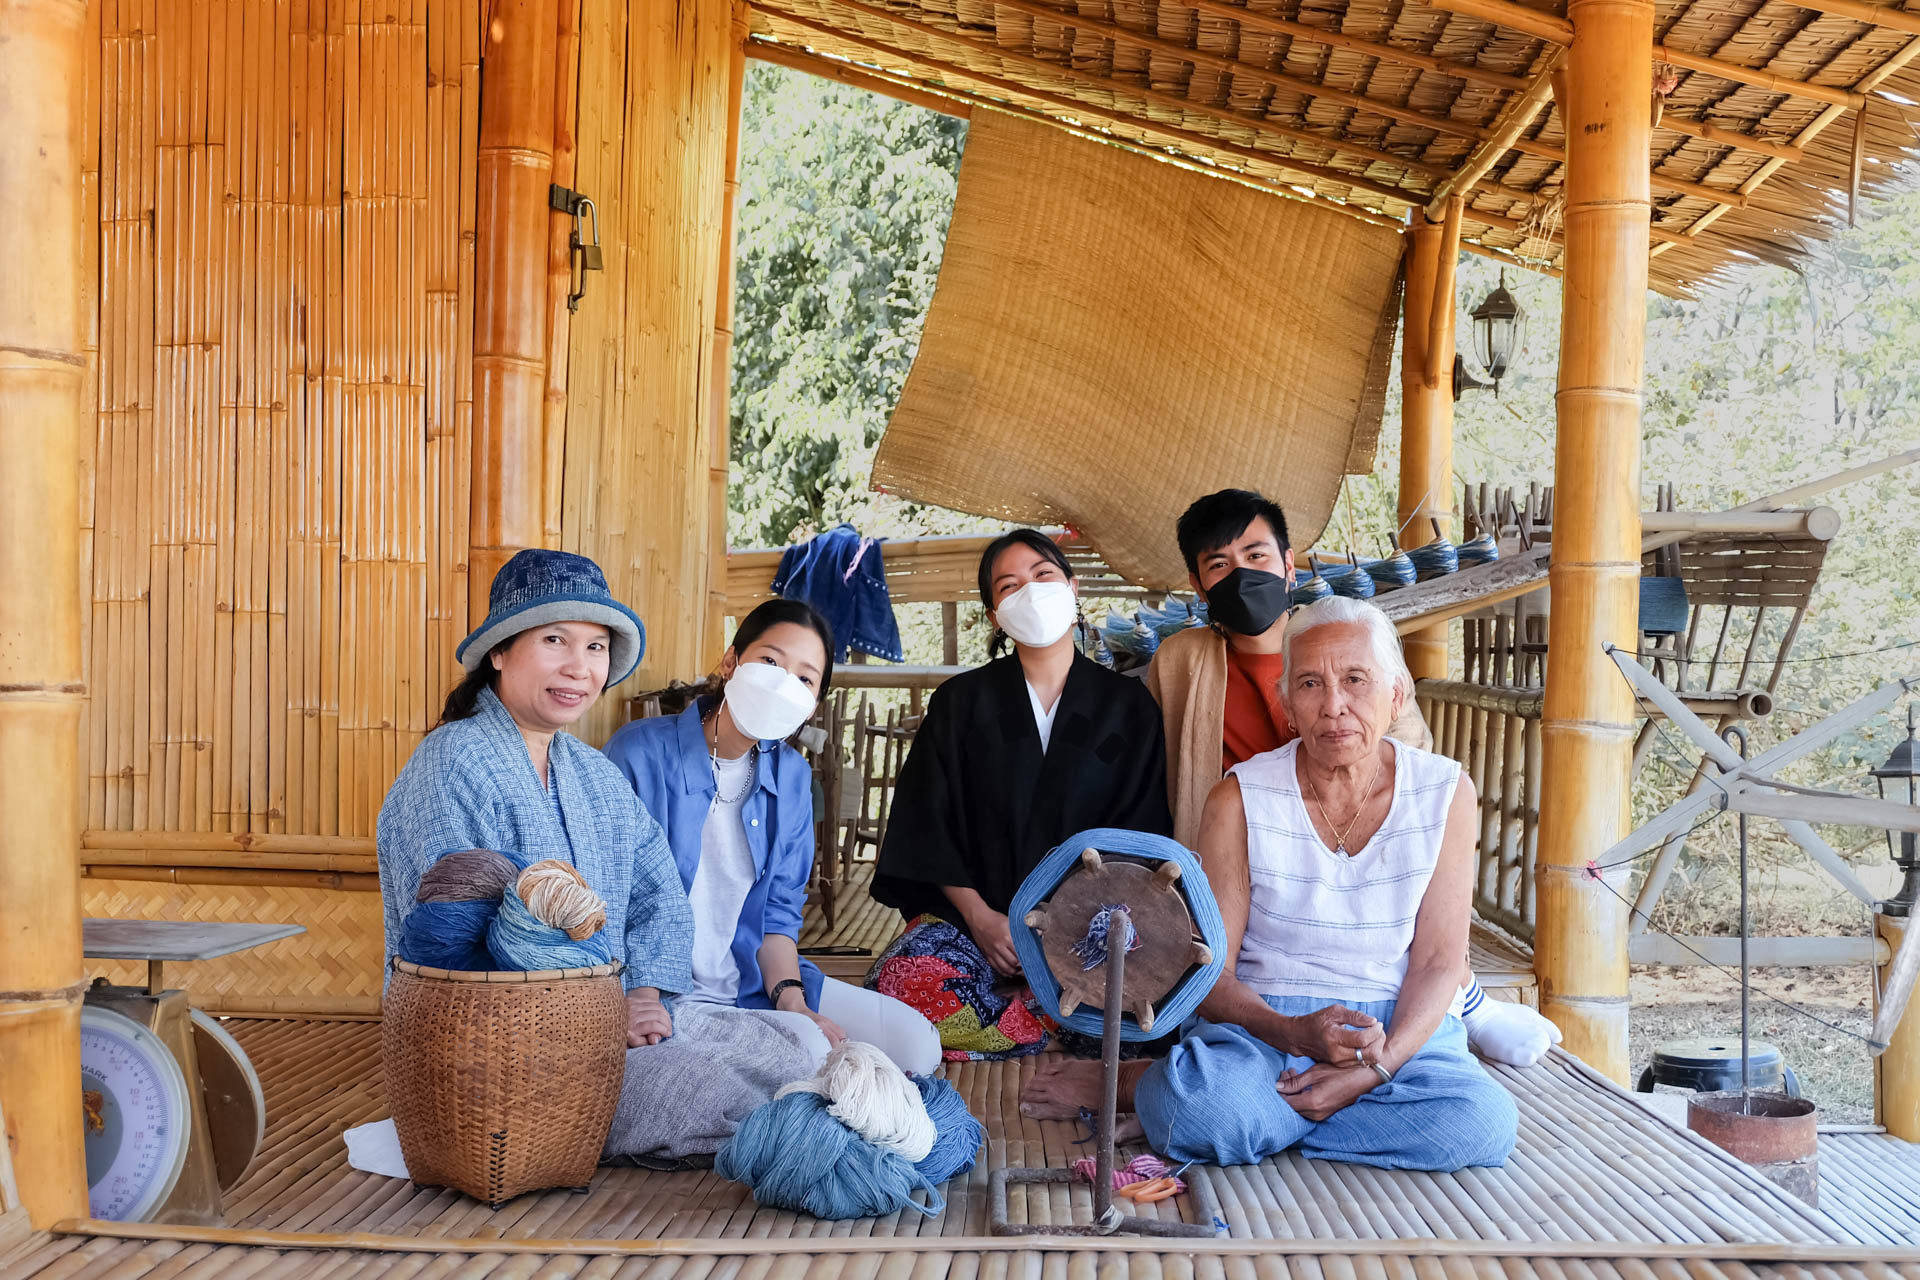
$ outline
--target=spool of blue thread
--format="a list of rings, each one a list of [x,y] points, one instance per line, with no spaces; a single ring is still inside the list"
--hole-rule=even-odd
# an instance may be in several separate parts
[[[1412,561],[1404,551],[1396,550],[1389,557],[1366,564],[1363,568],[1374,583],[1378,592],[1386,592],[1413,585],[1417,580],[1417,572]]]
[[[1376,593],[1374,580],[1361,566],[1334,564],[1320,567],[1319,572],[1334,594],[1348,598],[1371,599]]]
[[[1464,568],[1498,561],[1500,557],[1498,544],[1490,534],[1482,534],[1460,545],[1457,550],[1457,559],[1459,567]]]
[[[1290,594],[1291,604],[1296,607],[1312,604],[1332,596],[1334,592],[1328,581],[1317,572],[1298,580]]]
[[[957,1089],[946,1080],[930,1076],[913,1076],[913,1080],[936,1130],[934,1145],[927,1156],[914,1166],[929,1183],[937,1185],[970,1171],[985,1140],[984,1126],[968,1109]]]
[[[1460,566],[1458,551],[1454,544],[1445,539],[1440,539],[1422,546],[1414,548],[1406,553],[1415,568],[1417,581],[1424,581],[1456,572]]]

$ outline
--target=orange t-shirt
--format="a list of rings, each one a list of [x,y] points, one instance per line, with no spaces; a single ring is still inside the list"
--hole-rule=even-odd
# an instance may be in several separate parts
[[[1223,769],[1281,746],[1295,736],[1279,698],[1279,685],[1285,663],[1281,654],[1240,654],[1229,647],[1227,654],[1223,738]]]

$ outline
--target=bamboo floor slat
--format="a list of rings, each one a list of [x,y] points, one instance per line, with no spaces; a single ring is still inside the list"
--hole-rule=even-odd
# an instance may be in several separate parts
[[[1850,1207],[1823,1215],[1805,1208],[1689,1133],[1671,1127],[1571,1059],[1560,1056],[1530,1070],[1494,1069],[1521,1106],[1521,1141],[1508,1167],[1442,1175],[1383,1171],[1285,1156],[1255,1167],[1191,1170],[1211,1183],[1232,1238],[1292,1240],[1470,1240],[1528,1242],[1542,1246],[1638,1241],[1654,1246],[1745,1242],[1912,1244],[1915,1222],[1900,1222],[1899,1209],[1920,1191],[1920,1159],[1908,1158],[1905,1184],[1881,1167],[1915,1152],[1881,1145],[1833,1175],[1830,1193]],[[988,1153],[973,1174],[947,1188],[947,1211],[930,1220],[910,1211],[885,1220],[829,1223],[756,1206],[744,1188],[707,1174],[602,1169],[588,1195],[557,1192],[524,1196],[495,1211],[462,1196],[354,1171],[346,1166],[342,1130],[386,1114],[376,1026],[368,1024],[237,1020],[229,1024],[252,1056],[269,1099],[268,1136],[253,1169],[228,1197],[228,1219],[235,1227],[276,1232],[355,1233],[447,1240],[596,1240],[987,1236],[989,1169],[1018,1164],[1062,1166],[1082,1152],[1069,1125],[1031,1120],[1018,1112],[1019,1090],[1039,1062],[949,1064],[946,1073],[989,1129]],[[0,1266],[0,1280],[148,1279],[129,1244],[106,1265],[67,1270],[96,1255],[49,1242],[42,1267]],[[1092,1200],[1085,1186],[1013,1188],[1009,1208],[1015,1219],[1056,1224],[1089,1220]],[[889,1260],[878,1272],[918,1280],[923,1262]],[[1153,1208],[1154,1213],[1179,1213],[1185,1197]],[[1829,1142],[1867,1150],[1850,1137]],[[1869,1181],[1885,1190],[1864,1200]]]
[[[856,981],[864,976],[882,949],[898,934],[902,923],[897,912],[876,902],[869,893],[875,865],[870,859],[852,861],[837,893],[838,909],[833,927],[828,926],[817,902],[808,902],[798,942],[803,951],[823,947],[864,949],[867,954],[850,956],[812,955],[808,957],[829,976]],[[1484,988],[1531,1003],[1535,985],[1531,956],[1505,935],[1476,923],[1470,935],[1469,959]]]
[[[1823,1211],[1854,1238],[1920,1247],[1920,1146],[1883,1133],[1821,1134],[1819,1153],[1820,1198]]]

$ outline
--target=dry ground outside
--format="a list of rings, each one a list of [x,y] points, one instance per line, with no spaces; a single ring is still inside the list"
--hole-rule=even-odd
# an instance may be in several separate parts
[[[1806,969],[1757,968],[1752,971],[1751,1036],[1776,1045],[1800,1079],[1802,1091],[1819,1105],[1822,1124],[1865,1124],[1873,1120],[1872,1061],[1864,1038],[1872,1019],[1872,970],[1865,965]],[[1687,967],[1635,965],[1630,976],[1632,1080],[1637,1081],[1656,1047],[1665,1040],[1714,1035],[1739,1036],[1740,1004],[1738,977],[1707,966]],[[1782,1007],[1762,991],[1800,1007],[1832,1026]]]

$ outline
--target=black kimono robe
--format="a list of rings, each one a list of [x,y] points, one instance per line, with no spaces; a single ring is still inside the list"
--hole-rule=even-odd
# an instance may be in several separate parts
[[[1171,835],[1172,820],[1167,798],[1162,716],[1143,682],[1116,674],[1076,654],[1057,707],[1048,748],[1043,752],[1022,667],[1015,653],[953,678],[934,691],[897,782],[873,882],[873,896],[907,918],[930,912],[965,928],[965,922],[942,890],[943,885],[971,887],[995,910],[1004,913],[1022,880],[1057,843],[1082,829],[1114,827]]]

